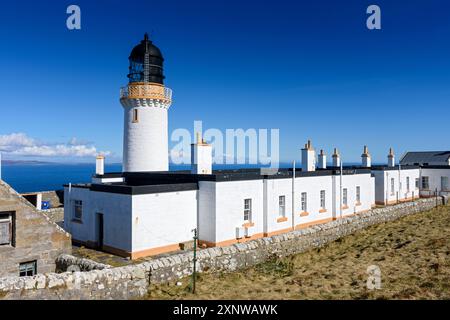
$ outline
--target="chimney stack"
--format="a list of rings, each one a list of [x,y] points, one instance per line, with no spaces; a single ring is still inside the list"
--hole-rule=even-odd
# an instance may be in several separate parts
[[[320,153],[318,159],[318,167],[321,169],[326,169],[326,155],[323,150],[320,150]]]
[[[104,163],[105,157],[102,155],[98,155],[96,158],[96,175],[104,175]]]
[[[312,147],[311,141],[309,139],[308,141],[305,145],[305,146],[302,150],[302,171],[315,171],[316,163],[315,155],[315,151]]]
[[[362,159],[362,167],[370,168],[371,166],[371,157],[368,151],[368,147],[366,146],[364,146],[363,154],[361,155]]]
[[[340,155],[338,149],[336,148],[334,148],[334,152],[332,156],[332,159],[333,167],[340,167],[341,163]]]
[[[196,135],[197,139],[196,143],[191,144],[191,174],[212,174],[212,145],[206,143],[198,132]]]
[[[392,148],[392,146],[389,151],[388,158],[388,167],[394,167],[395,165],[395,157],[394,152]]]

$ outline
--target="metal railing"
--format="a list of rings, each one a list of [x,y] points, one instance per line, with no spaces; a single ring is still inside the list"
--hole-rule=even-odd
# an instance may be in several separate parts
[[[170,102],[172,99],[172,89],[159,85],[150,84],[134,83],[130,83],[129,85],[120,89],[120,99],[156,99],[165,101]]]

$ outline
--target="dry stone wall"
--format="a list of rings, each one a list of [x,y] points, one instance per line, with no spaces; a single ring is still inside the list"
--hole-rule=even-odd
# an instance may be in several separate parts
[[[150,283],[161,283],[175,280],[191,274],[193,257],[192,251],[152,260],[131,266],[81,272],[40,275],[35,277],[9,278],[0,279],[0,297],[7,299],[127,299],[143,296],[147,291]],[[436,205],[437,199],[424,199],[383,208],[378,208],[365,213],[340,219],[326,224],[316,226],[306,229],[225,247],[211,248],[198,251],[197,271],[202,272],[233,271],[251,266],[265,261],[273,256],[282,257],[306,251],[315,248],[369,226],[397,219],[401,217],[430,209]],[[63,259],[65,268],[69,266],[80,262],[67,257]],[[442,199],[438,197],[438,203],[442,204]]]

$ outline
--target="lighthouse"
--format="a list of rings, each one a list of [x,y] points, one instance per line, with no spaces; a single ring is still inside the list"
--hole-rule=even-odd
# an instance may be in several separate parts
[[[146,33],[144,39],[132,49],[129,59],[128,85],[120,90],[120,101],[124,110],[123,160],[123,172],[168,171],[168,110],[172,101],[172,90],[164,86],[163,63],[164,59],[160,50],[152,42]]]

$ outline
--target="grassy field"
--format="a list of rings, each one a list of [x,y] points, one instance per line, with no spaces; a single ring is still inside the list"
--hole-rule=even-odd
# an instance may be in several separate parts
[[[197,291],[195,296],[188,291],[189,278],[181,280],[182,284],[178,286],[174,283],[150,287],[147,299],[450,299],[450,207],[447,206],[403,218],[397,221],[374,226],[329,244],[322,248],[283,259],[275,259],[266,263],[238,272],[223,274],[200,274],[197,283]],[[377,265],[381,271],[381,289],[373,290],[366,289],[367,269],[371,265]]]

